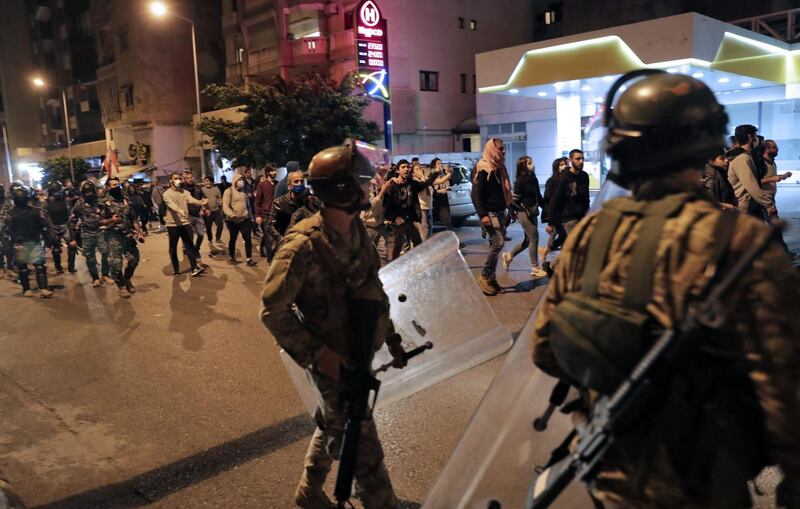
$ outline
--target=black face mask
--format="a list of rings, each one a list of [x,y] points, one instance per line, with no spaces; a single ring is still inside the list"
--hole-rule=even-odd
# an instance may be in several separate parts
[[[109,195],[113,198],[118,201],[122,199],[123,195],[122,188],[120,187],[116,187],[114,188],[110,188],[108,192]]]
[[[25,197],[14,197],[13,200],[14,204],[19,207],[27,207],[29,203],[29,198]]]
[[[97,197],[97,194],[95,193],[84,193],[83,196],[84,200],[85,200],[90,203],[95,201]]]

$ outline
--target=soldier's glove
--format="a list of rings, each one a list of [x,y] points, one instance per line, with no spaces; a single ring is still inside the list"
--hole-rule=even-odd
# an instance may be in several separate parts
[[[392,341],[388,343],[388,348],[391,355],[393,359],[393,367],[397,369],[402,369],[407,365],[407,361],[405,357],[405,351],[400,341]]]

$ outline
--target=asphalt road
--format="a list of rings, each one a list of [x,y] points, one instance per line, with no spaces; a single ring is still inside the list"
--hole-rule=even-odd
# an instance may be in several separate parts
[[[139,291],[129,300],[120,299],[112,287],[93,288],[80,260],[78,275],[51,276],[57,295],[52,300],[24,299],[11,281],[0,281],[0,416],[0,467],[30,506],[52,509],[124,508],[146,506],[170,508],[232,507],[243,508],[292,508],[292,495],[302,468],[302,459],[314,425],[301,404],[279,358],[276,345],[257,319],[258,298],[267,267],[262,259],[256,267],[229,266],[222,256],[211,260],[203,249],[208,271],[201,278],[170,277],[165,234],[153,234],[142,247],[142,262],[133,281]],[[500,357],[380,410],[376,417],[386,452],[386,461],[398,494],[406,501],[421,502],[450,453],[500,364]],[[502,324],[518,334],[545,286],[531,282],[525,253],[498,279],[509,291],[489,300]],[[475,226],[460,229],[468,265],[480,268],[487,249]],[[518,241],[523,235],[517,225],[510,234]]]
[[[57,296],[52,300],[24,299],[12,282],[0,280],[0,468],[31,507],[52,509],[131,508],[145,506],[163,508],[292,508],[292,495],[302,468],[302,458],[314,427],[287,376],[273,341],[257,319],[258,298],[267,267],[262,259],[256,267],[229,266],[223,257],[211,260],[204,245],[204,261],[210,266],[203,278],[171,277],[165,235],[151,235],[142,249],[142,262],[134,279],[138,292],[129,300],[120,299],[112,287],[93,288],[80,260],[80,274],[51,277]],[[376,417],[393,483],[407,507],[417,507],[438,475],[502,362],[503,355],[378,411]],[[499,319],[516,337],[543,292],[545,281],[531,282],[525,252],[498,279],[507,291],[488,300]],[[783,217],[791,222],[786,237],[792,250],[800,251],[800,188],[781,189],[778,206]],[[457,231],[466,246],[462,251],[474,273],[481,267],[487,248],[474,224]],[[523,237],[518,224],[510,229],[515,242]]]

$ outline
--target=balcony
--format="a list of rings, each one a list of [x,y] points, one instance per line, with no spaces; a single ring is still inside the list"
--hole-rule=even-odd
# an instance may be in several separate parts
[[[328,62],[328,41],[326,37],[309,37],[291,41],[293,61],[294,65],[307,65],[324,64]]]
[[[352,29],[330,34],[329,46],[330,56],[330,60],[350,59],[354,58],[355,51],[354,32]]]
[[[247,74],[252,75],[264,73],[268,73],[274,71],[280,67],[280,59],[277,45],[249,52],[247,56]]]

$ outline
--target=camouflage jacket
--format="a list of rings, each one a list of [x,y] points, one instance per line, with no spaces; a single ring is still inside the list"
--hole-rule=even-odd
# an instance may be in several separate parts
[[[76,203],[72,210],[69,221],[70,229],[74,232],[79,231],[82,237],[96,235],[100,229],[100,220],[104,217],[99,203],[92,205],[85,200],[81,198]]]
[[[8,215],[10,211],[13,206],[13,202],[10,200],[5,200],[0,207],[0,237],[5,237],[6,239],[9,235],[8,224]]]
[[[790,310],[800,308],[800,279],[781,245],[774,244],[760,256],[724,302],[727,320],[723,327],[721,345],[716,345],[709,355],[723,363],[742,358],[740,371],[752,381],[765,417],[769,460],[781,466],[785,474],[790,500],[796,504],[800,499],[800,443],[795,436],[800,423],[800,323]],[[686,204],[677,216],[667,220],[655,255],[653,291],[646,311],[665,329],[682,322],[690,306],[696,303],[715,272],[708,270],[714,230],[721,213],[715,204],[705,200],[698,200]],[[595,495],[602,500],[620,503],[625,507],[697,507],[685,501],[663,447],[655,454],[651,475],[644,488],[644,499],[633,487],[632,478],[642,454],[640,436],[619,444],[604,463],[595,483]],[[533,362],[544,371],[556,377],[563,375],[548,340],[551,316],[565,294],[579,290],[591,236],[596,226],[596,214],[591,214],[579,222],[567,239],[536,319],[532,341]],[[599,275],[598,297],[620,304],[629,274],[632,248],[641,230],[641,219],[628,215],[623,217],[612,238],[606,263]],[[720,274],[730,269],[752,242],[766,233],[765,226],[753,218],[740,213],[727,255],[720,266]]]
[[[109,225],[104,228],[109,230],[127,237],[132,236],[134,232],[134,228],[133,223],[137,220],[132,209],[127,200],[117,201],[107,195],[99,200],[99,206],[101,213],[101,219],[109,219],[116,214],[123,220],[121,222]]]
[[[379,318],[375,338],[375,350],[379,349],[385,339],[393,334],[394,330],[389,317],[389,303],[378,276],[380,264],[377,252],[360,220],[354,219],[351,238],[347,239],[326,227],[319,212],[302,221],[289,230],[279,245],[263,287],[261,319],[280,345],[300,366],[307,368],[312,365],[320,349],[325,345],[347,358],[351,351],[350,320],[347,303],[350,297],[384,302],[384,311]]]

